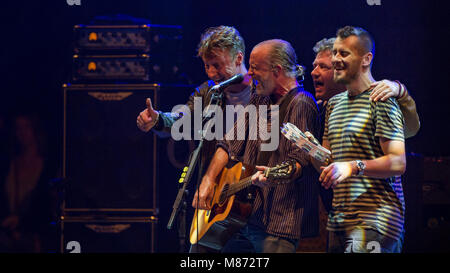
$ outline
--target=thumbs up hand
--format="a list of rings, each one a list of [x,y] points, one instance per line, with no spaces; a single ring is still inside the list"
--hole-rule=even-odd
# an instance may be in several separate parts
[[[137,118],[137,124],[138,128],[144,132],[148,132],[150,129],[154,127],[158,119],[159,115],[159,113],[153,109],[152,104],[150,98],[147,98],[146,102],[147,108],[142,111]]]

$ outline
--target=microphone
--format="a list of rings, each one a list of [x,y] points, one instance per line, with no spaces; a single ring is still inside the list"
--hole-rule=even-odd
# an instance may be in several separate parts
[[[234,84],[240,83],[243,81],[244,77],[242,74],[237,74],[235,75],[229,79],[218,84],[212,87],[211,90],[222,90],[227,87]]]

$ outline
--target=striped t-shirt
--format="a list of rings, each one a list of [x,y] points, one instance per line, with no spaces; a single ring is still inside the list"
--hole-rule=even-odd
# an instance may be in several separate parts
[[[349,96],[348,91],[338,94],[329,100],[325,120],[324,140],[329,140],[333,161],[340,162],[359,160],[371,160],[384,155],[378,139],[382,137],[392,140],[404,141],[403,128],[403,116],[396,101],[391,98],[384,102],[374,102],[368,100],[372,90],[368,90],[356,96]],[[397,240],[403,232],[405,207],[400,176],[383,179],[369,177],[364,176],[352,176],[341,182],[334,188],[333,207],[330,212],[327,227],[331,231],[338,231],[347,230],[357,227],[374,230],[393,239]]]

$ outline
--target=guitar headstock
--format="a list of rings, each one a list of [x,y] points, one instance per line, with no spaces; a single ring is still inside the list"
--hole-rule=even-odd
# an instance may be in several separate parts
[[[291,177],[294,173],[296,168],[295,165],[295,161],[291,160],[293,161],[287,161],[277,165],[274,167],[266,169],[264,173],[265,177],[270,178],[280,179],[281,178],[287,178]]]

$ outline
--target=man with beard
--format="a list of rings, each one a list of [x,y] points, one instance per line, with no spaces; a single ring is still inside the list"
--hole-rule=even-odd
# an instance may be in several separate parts
[[[346,90],[345,85],[337,83],[333,80],[332,50],[335,38],[327,39],[325,38],[315,44],[313,50],[316,55],[311,73],[314,85],[315,93],[315,97],[319,106],[319,112],[321,116],[322,122],[324,122],[325,112],[327,103],[330,98]],[[404,116],[405,122],[405,138],[409,138],[417,134],[420,127],[420,123],[416,108],[415,102],[412,98],[404,85],[397,81],[391,81],[385,80],[373,82],[371,86],[374,87],[370,97],[371,101],[385,101],[391,97],[396,99]],[[320,143],[322,141],[323,127],[319,139]]]
[[[326,107],[329,99],[336,95],[345,91],[346,89],[345,85],[337,83],[333,80],[334,70],[333,72],[332,55],[333,45],[336,39],[332,38],[328,39],[324,38],[316,43],[313,49],[316,55],[311,73],[315,90],[315,95],[319,108],[319,113],[321,120],[321,129],[318,140],[321,144],[324,128]],[[370,96],[370,100],[375,101],[379,100],[384,101],[391,97],[396,99],[404,116],[405,124],[404,129],[405,139],[414,136],[418,131],[420,127],[419,117],[416,110],[415,102],[412,98],[404,85],[400,83],[387,80],[383,80],[372,83],[373,90]],[[320,192],[321,201],[318,208],[315,206],[311,206],[311,213],[306,213],[306,215],[316,215],[319,210],[319,219],[326,219],[327,215],[331,208],[331,203],[333,195],[332,189],[326,189],[321,187],[311,189],[313,196]],[[302,237],[310,237],[317,236],[317,226],[322,226],[321,223],[317,224],[318,220],[312,220],[309,229],[311,233],[303,233]],[[326,249],[325,242],[317,242],[317,238],[310,238],[311,244],[315,242],[319,247],[315,251]],[[308,240],[302,240],[305,246],[307,248]],[[313,204],[318,203],[314,199]],[[320,233],[327,233],[325,231]]]
[[[328,102],[325,120],[325,127],[322,145],[332,152],[332,164],[323,167],[316,161],[312,161],[321,172],[319,180],[326,189],[333,188],[334,193],[332,207],[328,219],[327,228],[329,232],[329,252],[368,252],[372,250],[384,252],[400,252],[402,247],[405,209],[400,175],[404,173],[406,166],[403,123],[403,116],[396,100],[390,98],[385,101],[374,102],[369,99],[373,93],[375,81],[371,73],[371,65],[374,55],[374,41],[365,29],[348,26],[338,30],[332,53],[332,62],[334,69],[334,81],[345,86],[347,90],[332,97]]]
[[[306,194],[305,187],[313,183],[317,183],[317,175],[311,165],[308,156],[300,152],[300,148],[293,146],[287,138],[280,138],[278,148],[274,151],[269,153],[262,151],[263,138],[239,140],[234,137],[226,137],[233,140],[219,141],[217,150],[194,198],[193,206],[202,209],[211,209],[210,204],[218,175],[229,162],[241,158],[243,162],[249,165],[256,166],[258,171],[252,176],[253,183],[259,186],[248,223],[225,245],[223,252],[295,252],[301,233],[302,219],[305,200],[310,197]],[[313,97],[300,86],[296,78],[304,72],[297,63],[295,51],[288,42],[281,40],[269,40],[260,43],[253,48],[250,58],[249,74],[256,85],[256,92],[252,97],[249,105],[261,106],[280,105],[279,116],[274,113],[268,113],[279,118],[279,123],[290,122],[302,130],[310,130],[314,133],[318,133],[319,125],[317,106]],[[269,166],[274,166],[286,160],[294,160],[296,170],[293,177],[279,181],[277,185],[273,186],[276,181],[269,180],[263,175],[263,171]],[[245,128],[248,132],[253,124],[249,124],[249,118],[238,119],[234,128]],[[279,133],[279,129],[275,128],[276,132],[271,132],[271,137],[274,137],[272,133]],[[261,154],[269,155],[265,159]],[[244,127],[239,127],[241,121]]]

